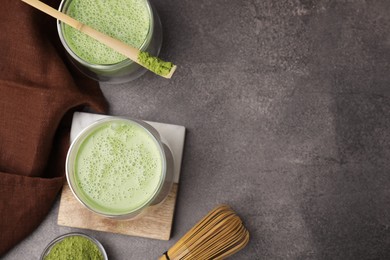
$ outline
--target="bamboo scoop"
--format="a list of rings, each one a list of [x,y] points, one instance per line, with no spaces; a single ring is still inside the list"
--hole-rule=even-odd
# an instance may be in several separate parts
[[[221,205],[211,211],[190,230],[173,246],[158,259],[161,260],[198,260],[219,259],[223,259],[234,254],[246,246],[249,241],[249,232],[244,226],[241,220],[229,206],[225,205]]]
[[[151,60],[158,61],[162,66],[166,63],[158,58],[151,56],[147,53],[143,52],[138,49],[124,43],[118,40],[100,32],[84,24],[61,12],[38,0],[21,0],[24,2],[53,17],[78,30],[97,40],[102,43],[110,47],[116,51],[124,55],[133,61],[149,70],[150,70],[157,74],[147,62]],[[170,69],[169,73],[165,75],[158,74],[159,75],[166,78],[171,78],[173,74],[176,69],[176,65],[171,64],[173,65]],[[139,60],[139,54],[146,55],[148,60],[144,63]]]

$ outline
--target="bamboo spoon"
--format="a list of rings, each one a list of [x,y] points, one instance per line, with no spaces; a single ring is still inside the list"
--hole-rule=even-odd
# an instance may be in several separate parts
[[[158,259],[161,260],[194,260],[223,259],[232,255],[246,246],[249,241],[249,232],[244,226],[241,220],[229,206],[225,205],[221,205],[211,211],[191,229],[173,246]]]
[[[148,65],[141,62],[138,58],[141,53],[144,55],[148,53],[143,52],[138,49],[124,43],[118,40],[100,32],[86,25],[63,13],[42,2],[38,0],[21,0],[24,2],[49,15],[82,32],[104,44],[110,47],[116,51],[124,55],[133,61],[149,70],[150,70],[159,75],[166,78],[171,78],[176,69],[176,65],[173,65],[167,75],[162,75],[157,73],[151,69]],[[162,64],[166,63],[165,62],[155,57],[149,56],[149,59],[152,59],[156,60]]]

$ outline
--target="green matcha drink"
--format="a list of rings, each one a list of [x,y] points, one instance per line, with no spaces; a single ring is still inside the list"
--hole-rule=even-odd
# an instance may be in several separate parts
[[[162,42],[162,30],[160,20],[154,8],[148,0],[62,0],[59,10],[74,18],[80,22],[136,48],[149,53],[153,56],[158,56]],[[58,22],[57,26],[60,39],[73,65],[86,75],[94,79],[102,82],[123,83],[134,79],[142,75],[146,70],[126,57],[92,38],[65,24]]]
[[[134,47],[139,48],[143,45],[147,38],[150,26],[150,14],[149,9],[145,0],[109,0],[105,1],[91,0],[72,0],[69,5],[66,12],[68,15],[85,24],[90,26],[95,29]],[[67,43],[74,53],[86,62],[93,64],[112,64],[120,62],[126,59],[126,57],[116,52],[110,48],[90,37],[69,26],[65,25],[64,30],[64,37]]]
[[[132,121],[126,120],[111,120],[99,124],[94,128],[78,142],[77,147],[73,152],[74,156],[72,188],[82,202],[89,208],[99,213],[110,215],[121,215],[135,211],[151,201],[158,191],[163,182],[165,166],[164,162],[165,158],[161,147],[152,134],[140,125]]]

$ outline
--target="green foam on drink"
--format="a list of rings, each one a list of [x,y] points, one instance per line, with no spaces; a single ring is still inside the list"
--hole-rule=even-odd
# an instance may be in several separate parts
[[[75,173],[76,187],[83,201],[90,207],[104,214],[111,214],[116,215],[129,213],[141,207],[150,201],[158,189],[160,184],[163,172],[163,161],[161,148],[152,135],[139,125],[128,121],[115,121],[105,123],[93,131],[81,144],[78,150],[75,165]]]
[[[67,8],[66,13],[75,19],[101,32],[119,40],[138,49],[144,44],[150,30],[151,18],[149,7],[146,0],[108,0],[104,1],[92,0],[72,0]],[[94,39],[79,31],[67,25],[64,25],[64,37],[69,47],[78,57],[87,62],[93,64],[114,64],[123,61],[126,57]]]

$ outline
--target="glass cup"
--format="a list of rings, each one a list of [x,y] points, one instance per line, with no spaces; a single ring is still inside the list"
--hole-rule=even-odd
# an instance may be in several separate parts
[[[88,239],[94,244],[96,245],[100,252],[104,260],[106,260],[108,259],[107,254],[102,244],[96,239],[92,237],[82,233],[78,232],[72,232],[60,236],[56,238],[49,243],[44,250],[41,255],[40,260],[44,260],[47,255],[49,254],[51,249],[58,243],[62,241],[66,238],[70,237],[79,236]]]
[[[159,134],[153,127],[143,121],[114,117],[100,119],[93,123],[80,132],[74,140],[69,148],[66,160],[66,177],[70,188],[75,197],[87,208],[93,212],[106,217],[118,219],[129,219],[140,216],[148,207],[159,204],[166,198],[170,191],[173,183],[173,159],[172,154],[168,146],[162,142]],[[147,184],[136,184],[137,179],[142,181]],[[94,149],[91,153],[83,151],[90,148]],[[87,180],[81,181],[87,175]],[[150,162],[149,158],[156,158]],[[152,171],[150,165],[154,165]],[[91,195],[90,189],[94,189]],[[116,207],[110,205],[121,205]],[[88,153],[94,156],[85,155]]]
[[[74,52],[69,45],[64,34],[64,30],[65,24],[60,21],[57,21],[57,28],[60,40],[72,65],[87,76],[99,82],[114,83],[122,83],[131,81],[143,75],[148,70],[129,59],[126,59],[117,63],[111,64],[93,64],[83,59]],[[144,0],[149,14],[149,29],[143,43],[139,48],[141,51],[145,51],[152,55],[157,57],[159,55],[162,43],[162,27],[160,19],[156,10],[149,0]],[[62,0],[59,7],[60,12],[67,13],[68,8],[73,0]]]

